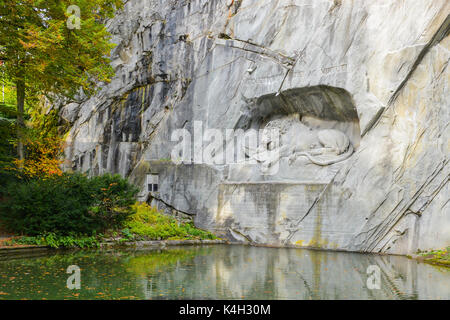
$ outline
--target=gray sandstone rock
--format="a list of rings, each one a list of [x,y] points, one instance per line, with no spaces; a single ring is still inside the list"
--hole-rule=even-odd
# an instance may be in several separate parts
[[[304,0],[239,0],[146,1],[130,0],[108,25],[117,46],[112,53],[111,63],[116,71],[115,77],[95,96],[79,104],[66,105],[60,110],[61,117],[72,123],[66,153],[71,168],[96,174],[107,172],[120,173],[142,187],[141,199],[149,199],[144,176],[152,171],[159,175],[159,192],[150,196],[153,202],[168,211],[192,218],[196,225],[232,239],[267,244],[285,244],[332,249],[403,254],[450,245],[449,163],[449,131],[450,109],[448,64],[450,57],[449,19],[450,3],[445,0],[370,1]],[[352,150],[350,156],[330,165],[320,166],[300,156],[289,163],[288,159],[280,159],[279,170],[275,175],[263,175],[257,164],[221,163],[203,163],[194,157],[202,157],[201,144],[184,163],[176,164],[168,160],[178,141],[170,141],[176,130],[187,129],[193,136],[196,121],[201,122],[203,130],[260,129],[271,119],[289,117],[297,114],[312,131],[337,130],[347,137]],[[224,140],[230,144],[233,138],[224,135]]]

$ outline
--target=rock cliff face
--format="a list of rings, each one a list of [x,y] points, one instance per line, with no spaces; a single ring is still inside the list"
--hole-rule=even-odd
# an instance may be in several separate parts
[[[154,203],[174,213],[193,218],[196,225],[237,240],[268,244],[293,245],[344,250],[403,254],[450,245],[449,134],[450,109],[448,64],[450,57],[450,3],[446,0],[388,0],[378,1],[322,0],[162,0],[156,1],[130,0],[108,25],[117,46],[112,53],[112,63],[117,75],[95,97],[61,107],[60,115],[72,125],[67,143],[67,168],[98,174],[106,172],[120,173],[142,187],[141,199],[149,197]],[[220,131],[262,129],[278,119],[296,119],[295,128],[308,128],[311,139],[330,129],[340,131],[351,146],[351,155],[326,165],[311,162],[303,153],[328,149],[323,141],[304,152],[300,143],[305,135],[291,135],[287,142],[300,150],[297,157],[280,158],[276,173],[267,175],[261,172],[259,164],[223,163],[206,163],[201,156],[207,141],[193,142],[193,153],[180,163],[169,162],[179,141],[176,133],[183,129],[195,136],[197,130],[215,129]],[[159,177],[159,192],[148,194],[145,176],[152,171]],[[223,140],[228,143],[235,139],[224,134]]]

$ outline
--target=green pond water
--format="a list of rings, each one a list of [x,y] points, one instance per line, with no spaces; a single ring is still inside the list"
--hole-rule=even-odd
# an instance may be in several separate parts
[[[450,299],[450,269],[433,266],[398,256],[383,256],[336,252],[327,252],[287,248],[269,248],[234,245],[213,245],[215,246],[182,247],[160,250],[132,251],[83,251],[61,252],[35,257],[0,257],[0,299]],[[71,276],[66,272],[70,265],[80,266],[80,289],[67,289],[67,279]],[[371,267],[379,271],[379,282],[373,282]]]

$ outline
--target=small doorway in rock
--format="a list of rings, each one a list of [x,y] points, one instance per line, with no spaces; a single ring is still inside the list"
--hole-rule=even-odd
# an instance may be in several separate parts
[[[147,182],[148,192],[158,192],[158,186],[159,178],[158,174],[152,173],[151,174],[147,174]]]

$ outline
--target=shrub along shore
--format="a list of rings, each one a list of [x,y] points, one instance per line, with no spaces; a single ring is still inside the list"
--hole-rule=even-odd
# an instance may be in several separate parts
[[[113,239],[117,244],[141,241],[170,240],[174,241],[193,240],[218,240],[212,233],[195,228],[192,223],[180,222],[174,218],[163,213],[145,203],[137,203],[135,199],[138,189],[120,176],[107,174],[101,176],[91,177],[78,173],[63,173],[59,175],[54,175],[31,179],[16,179],[8,183],[1,193],[0,210],[0,222],[3,228],[18,236],[3,242],[3,246],[15,246],[28,245],[47,246],[55,248],[95,248],[108,239]]]

